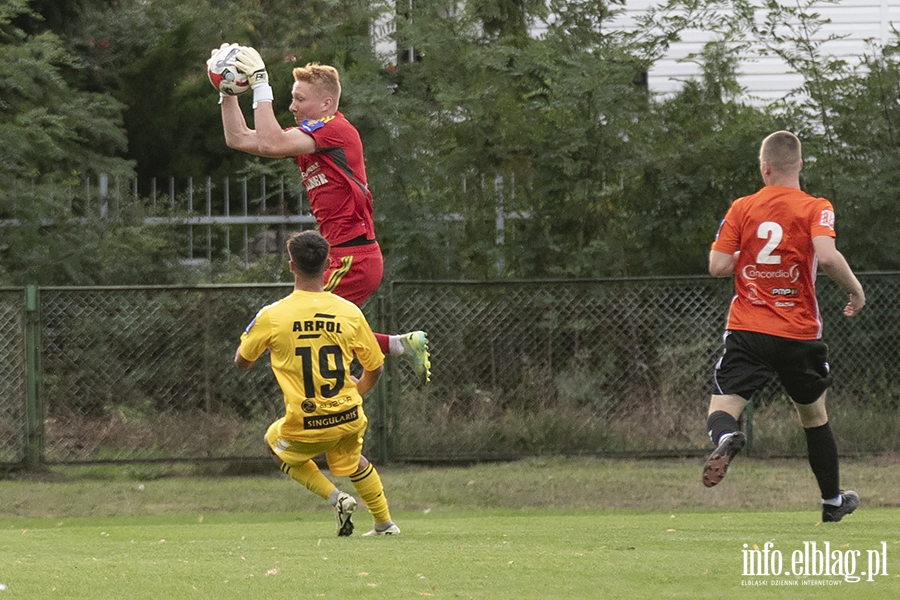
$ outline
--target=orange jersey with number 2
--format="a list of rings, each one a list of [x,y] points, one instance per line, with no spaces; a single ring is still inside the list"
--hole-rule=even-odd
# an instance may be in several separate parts
[[[815,293],[817,262],[812,242],[815,236],[835,236],[833,207],[827,199],[814,197],[798,189],[788,187],[766,186],[754,194],[735,200],[727,212],[711,249],[728,254],[740,251],[735,267],[735,294],[728,313],[727,329],[750,331],[788,338],[807,340],[821,338],[822,324]]]

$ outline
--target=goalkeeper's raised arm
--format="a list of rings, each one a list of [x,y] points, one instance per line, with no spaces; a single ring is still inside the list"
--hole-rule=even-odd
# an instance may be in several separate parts
[[[311,136],[296,128],[285,129],[277,122],[272,105],[273,94],[265,64],[259,52],[251,47],[242,47],[235,60],[236,67],[248,77],[253,93],[253,99],[256,151],[251,153],[261,156],[276,158],[293,157],[313,153],[316,149],[315,141]],[[298,116],[294,91],[292,91],[291,111],[297,122]]]

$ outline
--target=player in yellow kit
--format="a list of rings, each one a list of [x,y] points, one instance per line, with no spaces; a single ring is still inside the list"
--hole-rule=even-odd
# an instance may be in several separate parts
[[[330,244],[315,230],[293,234],[287,243],[290,269],[294,276],[294,290],[289,296],[261,309],[242,335],[233,361],[239,369],[249,369],[266,349],[270,352],[271,367],[284,395],[285,415],[270,425],[264,437],[277,465],[293,479],[328,501],[334,507],[337,536],[350,536],[354,530],[351,516],[358,503],[351,495],[341,491],[321,473],[313,459],[322,453],[333,476],[347,476],[374,518],[374,528],[364,535],[396,535],[401,532],[391,519],[381,480],[375,468],[361,453],[367,422],[361,396],[374,387],[382,372],[384,356],[363,314],[356,305],[323,289],[323,273],[328,263]],[[351,375],[350,364],[355,356],[364,371],[358,380]]]

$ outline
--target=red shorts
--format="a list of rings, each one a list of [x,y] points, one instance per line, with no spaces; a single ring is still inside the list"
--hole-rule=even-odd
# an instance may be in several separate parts
[[[359,306],[378,288],[383,274],[383,259],[380,247],[377,242],[372,244],[344,247],[332,247],[329,256],[329,264],[324,273],[324,287],[325,291],[331,292]]]

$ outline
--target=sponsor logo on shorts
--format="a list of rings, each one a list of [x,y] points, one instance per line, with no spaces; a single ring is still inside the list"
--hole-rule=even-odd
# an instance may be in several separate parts
[[[308,430],[313,429],[321,429],[338,426],[344,424],[357,420],[359,418],[358,405],[346,411],[329,415],[304,417],[304,428]]]

